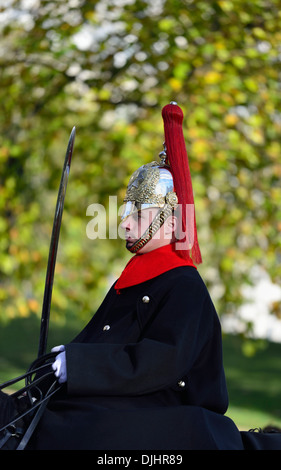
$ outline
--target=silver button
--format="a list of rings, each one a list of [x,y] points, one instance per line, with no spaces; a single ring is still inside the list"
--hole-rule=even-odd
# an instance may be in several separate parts
[[[103,327],[103,331],[108,331],[110,329],[110,325],[106,325]]]
[[[178,382],[178,386],[182,388],[184,388],[186,384],[184,384],[186,383],[182,380]]]
[[[142,302],[145,303],[149,303],[150,300],[149,296],[145,295],[144,297],[143,295]]]

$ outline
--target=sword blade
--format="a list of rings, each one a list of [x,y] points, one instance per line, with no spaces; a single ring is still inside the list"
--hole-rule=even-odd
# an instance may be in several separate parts
[[[76,131],[74,126],[70,135],[66,152],[62,174],[58,194],[54,218],[47,267],[45,285],[42,309],[39,341],[38,356],[39,357],[45,354],[47,345],[47,341],[49,325],[50,312],[52,293],[57,252],[62,216],[64,206],[64,202],[68,180],[74,144]]]

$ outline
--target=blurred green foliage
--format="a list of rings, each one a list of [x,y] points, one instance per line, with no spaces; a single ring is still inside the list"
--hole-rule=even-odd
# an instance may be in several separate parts
[[[154,159],[162,149],[163,135],[161,107],[175,99],[185,112],[184,128],[195,194],[199,237],[204,263],[200,269],[221,314],[234,311],[241,301],[241,284],[247,281],[251,265],[259,264],[268,272],[274,282],[280,282],[281,178],[280,150],[281,112],[280,76],[281,70],[281,13],[279,0],[221,0],[217,1],[173,0],[117,0],[83,1],[8,0],[0,10],[0,100],[1,104],[0,125],[0,282],[1,320],[40,314],[53,216],[66,146],[71,128],[75,125],[77,129],[73,160],[65,202],[52,303],[52,321],[64,320],[66,312],[87,319],[96,309],[109,285],[120,273],[128,257],[121,240],[91,240],[86,237],[87,207],[94,202],[108,206],[109,195],[117,195],[121,205],[125,187],[130,175],[137,167]],[[280,315],[280,305],[274,305],[274,312]]]

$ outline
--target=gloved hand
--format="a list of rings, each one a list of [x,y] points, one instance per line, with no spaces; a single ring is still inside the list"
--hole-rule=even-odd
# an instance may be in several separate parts
[[[64,345],[60,345],[55,347],[50,350],[53,352],[59,352],[61,353],[56,356],[56,361],[52,364],[52,368],[54,371],[59,383],[61,384],[66,382],[67,380],[66,358],[65,347]]]

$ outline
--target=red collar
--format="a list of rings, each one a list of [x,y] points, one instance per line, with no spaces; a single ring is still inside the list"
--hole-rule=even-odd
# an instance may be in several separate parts
[[[115,285],[115,289],[117,292],[121,289],[142,283],[174,268],[182,266],[190,266],[195,267],[191,259],[184,259],[179,256],[175,250],[173,245],[166,245],[150,252],[143,254],[137,254],[130,259]]]

